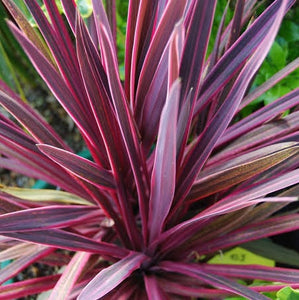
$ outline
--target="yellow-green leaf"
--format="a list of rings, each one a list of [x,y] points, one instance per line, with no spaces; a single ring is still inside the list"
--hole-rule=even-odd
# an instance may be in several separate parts
[[[30,201],[47,202],[51,202],[68,204],[87,205],[94,205],[86,200],[70,193],[58,190],[46,189],[30,189],[24,188],[10,187],[0,186],[0,190],[6,193],[19,198]]]

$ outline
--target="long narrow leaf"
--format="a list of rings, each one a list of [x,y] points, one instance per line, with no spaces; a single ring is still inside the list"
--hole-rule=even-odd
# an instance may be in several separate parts
[[[160,233],[163,227],[163,225],[171,206],[175,189],[176,167],[176,143],[177,119],[179,102],[180,82],[176,81],[172,87],[164,108],[162,112],[155,154],[155,160],[152,173],[151,185],[152,187],[149,205],[149,219],[150,241],[154,240]]]
[[[122,258],[128,254],[128,250],[123,249],[111,244],[102,242],[97,242],[95,241],[80,235],[57,229],[50,229],[48,230],[42,230],[31,232],[15,232],[5,233],[2,235],[25,241],[27,241],[53,247],[65,249],[73,251],[84,251],[97,254],[106,255],[110,257]]]
[[[107,65],[109,65],[107,72],[108,80],[117,117],[130,161],[136,184],[142,222],[144,231],[144,235],[147,235],[146,231],[147,217],[147,210],[148,204],[146,200],[146,194],[148,190],[147,173],[144,159],[142,156],[141,150],[138,141],[138,133],[136,127],[132,118],[132,114],[129,107],[119,78],[117,66],[117,59],[113,55],[113,45],[109,39],[109,35],[101,25],[101,37],[103,48],[102,53]]]
[[[258,222],[254,224],[239,229],[227,235],[224,243],[218,239],[209,242],[209,248],[208,252],[212,251],[216,251],[225,247],[229,247],[247,242],[254,240],[277,234],[299,229],[299,215],[288,215],[283,217],[274,217],[269,219],[265,221]],[[206,247],[200,247],[199,251],[203,254],[207,251]]]
[[[204,61],[211,29],[213,17],[216,6],[216,1],[214,0],[208,2],[204,0],[199,0],[195,2],[195,6],[193,10],[189,28],[186,37],[182,58],[180,70],[180,76],[182,79],[182,102],[186,98],[190,90],[194,89],[194,96],[196,98],[199,90],[199,85],[201,82],[201,74],[203,69]]]
[[[145,285],[146,290],[147,294],[149,300],[154,300],[158,299],[163,300],[167,300],[168,298],[160,287],[159,288],[158,280],[155,276],[145,275],[144,279]]]
[[[287,110],[299,104],[299,88],[298,88],[277,100],[251,114],[247,117],[238,122],[227,129],[223,137],[218,141],[217,146],[218,147],[233,139],[237,138],[245,133],[249,132],[260,125],[272,119]]]
[[[67,299],[67,298],[70,293],[72,288],[75,284],[79,277],[91,254],[89,253],[81,252],[77,252],[72,259],[70,263],[69,263],[61,276],[58,281],[50,295],[49,300],[63,300]]]
[[[0,282],[1,284],[9,279],[14,277],[15,276],[24,269],[38,259],[43,257],[53,251],[53,249],[43,246],[39,245],[35,245],[35,247],[32,247],[31,251],[25,256],[23,256],[15,260],[7,266],[4,269],[0,270]]]
[[[196,278],[218,288],[220,288],[234,293],[245,297],[250,299],[261,300],[265,300],[269,298],[260,294],[252,290],[233,281],[227,279],[223,277],[206,272],[196,265],[180,263],[175,263],[166,261],[159,264],[161,268],[166,271],[180,273],[186,275],[190,277]]]
[[[299,148],[291,148],[275,152],[254,160],[246,162],[243,164],[226,169],[214,174],[207,176],[202,177],[196,181],[192,188],[188,197],[192,199],[199,199],[215,193],[219,191],[230,187],[266,170],[271,167],[283,161],[294,154],[298,153]]]
[[[159,239],[153,242],[149,249],[156,248],[159,244],[163,244],[161,248],[164,255],[170,250],[183,244],[194,236],[194,234],[198,233],[201,227],[205,226],[205,221],[211,218],[216,216],[220,216],[232,212],[237,211],[250,206],[253,206],[259,203],[267,201],[272,202],[288,202],[295,201],[298,199],[295,197],[279,197],[275,198],[265,198],[257,199],[249,201],[235,201],[225,205],[221,206],[216,204],[212,205],[209,209],[205,210],[194,217],[173,227],[167,231],[160,235]]]
[[[218,264],[216,265],[210,264],[202,265],[202,269],[217,275],[224,276],[239,278],[250,279],[260,279],[268,281],[273,281],[291,283],[299,283],[299,271],[295,269],[291,269],[274,267],[261,266],[255,265],[251,265],[247,267],[235,265],[222,265]]]
[[[146,257],[144,254],[132,253],[127,256],[118,262],[105,269],[98,274],[84,289],[80,295],[79,294],[78,300],[88,299],[89,298],[93,299],[97,299],[104,296],[122,282],[136,270],[138,269],[143,261],[145,261]]]
[[[3,0],[3,2],[18,24],[22,30],[26,35],[37,47],[43,54],[48,60],[50,62],[55,66],[55,65],[51,56],[49,50],[45,45],[41,38],[32,27],[31,25],[14,2],[10,0]]]
[[[228,96],[202,134],[197,141],[191,152],[185,160],[183,167],[178,177],[178,184],[175,197],[177,202],[182,200],[190,189],[195,178],[200,170],[203,166],[220,136],[221,136],[231,120],[245,92],[250,80],[261,64],[266,55],[267,52],[270,48],[269,44],[273,41],[276,34],[285,9],[286,2],[283,2],[278,5],[276,16],[276,22],[272,24],[271,29],[265,36],[263,40],[257,48],[252,56],[248,61],[237,79]],[[261,55],[260,51],[265,52]]]
[[[16,94],[11,94],[14,96],[13,98],[6,94],[6,92],[13,93],[12,91],[8,91],[8,87],[0,83],[0,87],[2,91],[0,91],[0,104],[18,120],[34,137],[39,143],[47,142],[55,146],[62,147],[66,149],[69,149],[62,140],[55,132],[38,113],[27,104],[22,101]]]
[[[281,9],[281,5],[283,1],[275,1],[251,26],[233,45],[223,56],[218,62],[205,79],[202,86],[201,93],[196,105],[195,113],[196,113],[205,106],[211,97],[225,85],[236,73],[242,66],[247,59],[256,51],[256,47],[261,44],[261,42],[264,38],[270,32],[274,22],[278,25],[280,21],[276,20],[278,11],[284,13],[285,9]]]
[[[0,190],[11,195],[28,201],[37,202],[45,202],[61,204],[93,205],[90,202],[73,194],[65,192],[60,190],[46,189],[31,189],[12,187],[0,187]]]
[[[160,59],[164,50],[165,49],[175,25],[181,18],[183,14],[186,0],[172,0],[168,2],[161,20],[157,28],[153,37],[146,56],[144,60],[139,79],[137,89],[135,101],[135,110],[139,113],[141,105],[150,85]],[[164,72],[167,73],[167,68],[164,68]]]
[[[239,110],[240,110],[250,103],[255,99],[262,95],[262,94],[268,90],[278,82],[284,78],[299,67],[299,58],[298,58],[291,62],[285,67],[274,75],[263,84],[262,85],[258,87],[246,96],[242,101],[241,105],[239,106]]]
[[[60,276],[60,274],[56,274],[56,275],[45,276],[38,278],[30,279],[17,282],[7,285],[2,285],[0,288],[0,294],[2,299],[5,300],[17,299],[31,295],[35,293],[41,293],[48,290],[52,289],[55,285]]]
[[[0,233],[31,231],[38,230],[44,230],[48,228],[60,228],[70,226],[74,224],[77,224],[94,216],[98,215],[90,213],[95,212],[95,208],[91,207],[77,206],[73,205],[69,206],[64,205],[60,206],[56,205],[54,206],[50,206],[43,208],[36,208],[19,211],[3,215],[0,216]]]
[[[39,149],[53,160],[59,164],[64,168],[68,170],[82,179],[94,184],[98,185],[102,187],[111,188],[113,189],[115,186],[113,178],[110,172],[100,167],[94,163],[86,159],[67,151],[48,145],[43,145],[41,144],[37,146]]]

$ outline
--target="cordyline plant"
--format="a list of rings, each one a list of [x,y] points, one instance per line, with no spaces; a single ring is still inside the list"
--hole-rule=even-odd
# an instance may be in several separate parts
[[[0,260],[14,259],[11,264],[0,271],[0,279],[2,283],[13,277],[28,266],[37,261],[62,267],[60,273],[1,286],[0,299],[12,299],[51,290],[49,299],[188,299],[192,297],[223,299],[226,295],[237,294],[250,299],[269,299],[259,292],[277,290],[286,285],[298,288],[299,270],[263,266],[215,265],[206,263],[215,254],[243,243],[299,228],[299,216],[294,211],[284,215],[278,212],[290,202],[295,201],[299,178],[298,158],[299,88],[244,118],[237,117],[242,109],[298,66],[299,60],[294,61],[263,85],[252,91],[249,86],[269,50],[285,14],[295,1],[291,0],[275,0],[256,18],[257,0],[236,1],[234,17],[225,27],[225,12],[220,24],[212,52],[208,55],[207,50],[217,0],[153,0],[129,1],[127,26],[124,83],[119,78],[116,44],[115,1],[105,10],[101,1],[93,0],[93,14],[87,22],[83,21],[73,0],[61,0],[65,13],[64,20],[53,0],[43,0],[48,12],[47,17],[35,0],[24,0],[36,21],[38,31],[32,28],[11,0],[2,0],[15,21],[9,21],[10,28],[50,90],[77,125],[94,161],[82,158],[74,153],[37,112],[1,81],[0,103],[14,118],[0,114],[0,166],[51,183],[62,190],[25,190],[2,186],[0,191],[1,205],[0,227],[1,241]],[[237,283],[236,279],[276,281],[280,284],[251,288]]]

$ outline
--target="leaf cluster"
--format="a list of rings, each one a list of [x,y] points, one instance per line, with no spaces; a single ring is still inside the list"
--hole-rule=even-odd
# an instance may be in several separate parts
[[[299,175],[298,164],[299,88],[293,89],[243,118],[240,112],[256,99],[297,68],[299,64],[298,57],[258,87],[250,89],[255,77],[274,41],[284,17],[293,4],[294,0],[275,0],[257,14],[259,1],[236,0],[231,20],[226,22],[227,5],[220,20],[210,54],[208,48],[215,16],[217,0],[129,1],[124,54],[124,74],[120,77],[116,1],[105,2],[92,0],[91,16],[84,20],[75,1],[61,0],[64,17],[53,0],[43,0],[46,14],[36,0],[24,0],[37,26],[33,26],[12,0],[1,0],[15,21],[8,21],[8,26],[44,82],[77,126],[92,157],[92,161],[77,155],[41,116],[4,82],[0,80],[0,104],[13,118],[0,113],[0,166],[50,183],[60,190],[24,190],[0,186],[0,260],[14,259],[11,264],[0,271],[0,281],[5,282],[34,262],[41,261],[61,267],[61,273],[29,280],[0,287],[0,298],[11,299],[51,290],[49,299],[187,299],[194,297],[220,299],[235,294],[250,299],[269,299],[260,292],[277,291],[286,286],[298,289],[299,270],[251,264],[247,269],[242,265],[210,264],[209,260],[220,252],[277,234],[299,229],[298,212],[281,213],[281,209],[297,200]],[[279,285],[251,286],[240,284],[236,278],[246,283],[256,279],[280,283]],[[270,256],[283,260],[279,254],[280,248],[274,246]],[[70,251],[62,254],[61,249]]]

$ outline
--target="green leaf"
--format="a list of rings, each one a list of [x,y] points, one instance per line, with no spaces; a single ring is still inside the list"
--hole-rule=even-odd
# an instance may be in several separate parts
[[[299,25],[294,22],[289,20],[285,20],[282,24],[278,35],[283,37],[287,42],[298,41],[299,39]]]
[[[283,68],[286,64],[287,54],[287,49],[283,49],[283,47],[276,41],[275,41],[272,46],[267,59],[271,62],[270,63],[279,69]]]
[[[299,298],[299,290],[295,290],[289,287],[286,287],[277,292],[277,300],[298,300]]]

